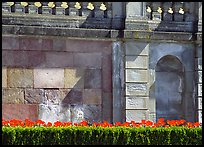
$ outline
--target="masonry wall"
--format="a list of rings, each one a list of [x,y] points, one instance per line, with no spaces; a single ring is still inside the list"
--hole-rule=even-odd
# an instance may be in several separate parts
[[[112,121],[112,72],[112,41],[97,40],[73,39],[62,37],[41,36],[11,35],[3,35],[2,40],[2,117],[6,119],[23,119],[28,118],[34,121],[40,119],[53,122],[57,120],[64,121],[76,121],[76,110],[80,110],[84,112],[84,118],[89,122],[106,120],[110,122]]]

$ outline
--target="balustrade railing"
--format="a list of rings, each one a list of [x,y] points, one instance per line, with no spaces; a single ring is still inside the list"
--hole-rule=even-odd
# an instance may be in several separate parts
[[[37,14],[44,15],[42,14],[50,15],[54,15],[73,16],[89,17],[94,18],[111,18],[112,11],[111,7],[112,3],[110,2],[2,2],[2,12],[7,13],[33,14]]]
[[[147,18],[151,20],[169,21],[181,22],[188,21],[192,21],[192,15],[190,11],[190,2],[147,2],[146,5],[146,10]]]

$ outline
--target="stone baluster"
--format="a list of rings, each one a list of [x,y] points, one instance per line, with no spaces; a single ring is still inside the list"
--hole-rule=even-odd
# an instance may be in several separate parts
[[[69,7],[68,2],[56,2],[55,5],[56,3],[56,8],[55,6],[56,11],[56,15],[69,15]]]
[[[15,3],[13,2],[2,2],[2,12],[8,12],[9,13],[14,11],[15,10],[12,11],[12,7],[14,7]]]
[[[172,21],[173,10],[172,7],[172,2],[164,2],[163,5],[163,21]]]
[[[37,6],[35,2],[29,2],[28,10],[29,14],[38,14],[38,7],[41,5],[39,1],[37,4]]]
[[[185,2],[184,5],[185,12],[184,15],[185,21],[191,21],[192,20],[191,16],[192,17],[190,13],[190,3],[189,2]]]
[[[152,2],[147,2],[146,5],[146,15],[149,20],[152,20]]]
[[[103,3],[101,3],[100,9],[103,9],[104,13],[104,17],[107,18],[112,18],[112,8],[111,10],[112,6],[112,3],[110,2],[105,2]],[[102,5],[104,4],[104,6]]]
[[[185,14],[183,6],[183,2],[175,2],[174,7],[175,12],[174,13],[174,21],[181,22],[184,20],[184,12]]]
[[[161,6],[161,2],[153,2],[152,5],[152,10],[153,8],[152,15],[152,20],[160,20],[161,22],[162,17],[162,13],[163,11]]]
[[[92,10],[87,8],[89,2],[83,2],[82,5],[82,16],[86,17],[90,17],[90,18],[94,16],[94,11],[92,11]]]
[[[69,15],[72,16],[81,16],[81,9],[82,7],[80,2],[69,2]]]
[[[95,13],[95,17],[98,18],[104,18],[104,10],[106,10],[106,7],[103,5],[105,4],[103,4],[100,2],[94,2],[95,10],[94,8]],[[102,6],[100,5],[102,4]],[[102,9],[101,10],[101,8],[102,8]]]
[[[55,6],[55,3],[53,2],[42,2],[42,14],[47,14],[47,15],[51,14],[55,14],[54,10]]]
[[[28,6],[28,3],[26,2],[15,2],[15,12],[18,13],[25,13],[25,6]]]

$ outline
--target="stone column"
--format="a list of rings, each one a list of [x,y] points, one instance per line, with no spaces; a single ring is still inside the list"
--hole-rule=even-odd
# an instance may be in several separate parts
[[[124,104],[125,106],[124,97],[124,85],[123,87],[124,79],[124,67],[123,58],[124,56],[123,45],[121,41],[115,41],[117,42],[113,42],[112,60],[113,72],[112,76],[113,84],[113,119],[113,123],[118,122],[123,122],[124,120]]]

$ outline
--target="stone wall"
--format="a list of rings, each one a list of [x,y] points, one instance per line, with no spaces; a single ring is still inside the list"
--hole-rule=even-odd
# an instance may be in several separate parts
[[[36,36],[19,35],[3,35],[2,38],[2,106],[2,117],[6,119],[23,119],[28,118],[34,121],[38,119],[41,119],[52,122],[57,120],[64,121],[75,121],[75,114],[76,110],[80,110],[84,112],[84,118],[88,121],[101,121],[103,120],[112,121],[112,58],[112,42],[110,41],[99,40],[71,39],[64,37]]]

